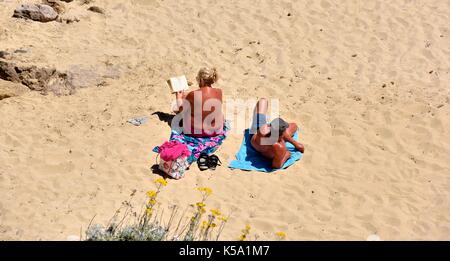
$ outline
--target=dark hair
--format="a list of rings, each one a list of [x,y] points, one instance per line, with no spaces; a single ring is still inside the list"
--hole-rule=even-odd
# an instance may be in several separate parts
[[[283,136],[282,135],[287,128],[289,127],[289,123],[288,123],[284,120],[281,118],[275,118],[270,124],[270,131],[275,133],[278,132],[279,136]]]

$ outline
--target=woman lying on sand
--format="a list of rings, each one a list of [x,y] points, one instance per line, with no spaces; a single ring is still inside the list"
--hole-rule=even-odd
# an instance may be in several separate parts
[[[217,82],[218,78],[217,70],[214,68],[201,68],[198,73],[197,77],[197,81],[199,85],[199,89],[186,93],[182,91],[176,93],[176,105],[174,109],[175,113],[183,112],[183,133],[195,137],[208,137],[215,136],[222,133],[223,129],[222,96],[222,91],[217,88],[213,88],[212,85]]]
[[[272,160],[272,168],[281,168],[291,155],[289,151],[287,150],[285,142],[288,142],[294,145],[296,149],[303,153],[304,151],[304,145],[294,140],[292,137],[299,127],[294,123],[286,123],[283,119],[279,118],[274,119],[271,123],[267,124],[267,118],[268,100],[262,97],[258,102],[255,108],[252,126],[250,130],[251,136],[251,146],[267,158]]]

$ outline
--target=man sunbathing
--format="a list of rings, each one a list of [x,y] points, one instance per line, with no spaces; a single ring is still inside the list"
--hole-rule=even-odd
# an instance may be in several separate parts
[[[267,123],[267,118],[268,100],[262,97],[258,102],[255,108],[252,126],[250,130],[251,136],[251,144],[255,150],[262,154],[265,157],[272,160],[272,168],[281,168],[291,155],[287,149],[285,143],[288,142],[294,145],[297,150],[303,153],[304,151],[304,145],[294,140],[292,137],[299,127],[294,123],[288,123],[280,118],[274,119],[271,123]]]
[[[192,91],[187,94],[183,91],[176,93],[176,104],[173,110],[175,113],[179,113],[183,112],[182,118],[183,120],[183,133],[195,137],[206,137],[215,136],[222,133],[224,120],[223,121],[222,104],[222,93],[221,89],[211,87],[218,79],[218,75],[215,68],[201,68],[198,73],[197,77],[197,81],[199,85],[199,89]]]

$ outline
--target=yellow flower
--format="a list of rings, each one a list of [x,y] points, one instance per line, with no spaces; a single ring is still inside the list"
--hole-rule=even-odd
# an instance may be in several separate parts
[[[198,189],[198,190],[208,196],[212,194],[212,189],[207,187],[200,187],[196,189]]]
[[[224,222],[227,222],[228,220],[228,218],[223,216],[219,216],[221,217],[218,217],[218,219]]]
[[[152,191],[147,191],[146,195],[150,198],[152,198],[156,197],[157,193],[156,191],[150,190]]]
[[[202,202],[197,202],[196,205],[197,207],[202,208],[206,206],[206,204]]]
[[[202,229],[206,229],[208,226],[208,222],[207,221],[203,221],[201,227]]]
[[[281,239],[285,239],[286,237],[286,233],[282,232],[278,232],[274,234],[276,234],[276,236],[277,236]]]
[[[242,230],[242,234],[243,233],[240,237],[239,239],[240,241],[244,241],[247,237],[247,236],[250,232],[251,227],[249,227],[251,226],[247,224],[245,227],[246,228]]]
[[[158,202],[154,199],[150,199],[148,202],[149,205],[153,206]]]
[[[166,180],[162,178],[159,178],[154,181],[156,184],[161,184],[159,185],[165,186],[167,185],[167,181]]]
[[[211,209],[210,212],[211,210],[212,215],[216,217],[216,216],[220,216],[221,214],[219,210],[215,209]]]
[[[147,208],[146,211],[147,216],[151,216],[153,211],[151,208]]]
[[[217,226],[215,223],[211,223],[210,226],[211,227],[213,228]]]

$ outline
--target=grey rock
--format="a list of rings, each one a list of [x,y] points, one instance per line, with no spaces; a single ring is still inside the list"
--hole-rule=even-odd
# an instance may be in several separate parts
[[[61,14],[65,12],[65,7],[63,3],[58,0],[43,0],[42,3],[51,7],[59,14]]]
[[[103,14],[105,13],[104,9],[101,8],[97,6],[92,6],[87,9],[87,10],[98,13]]]
[[[0,79],[2,79],[8,81],[16,82],[20,82],[20,79],[18,74],[15,69],[15,65],[11,63],[2,61],[0,59]]]
[[[101,75],[98,74],[95,69],[91,68],[84,68],[80,66],[73,66],[67,71],[68,79],[74,87],[75,88],[83,88],[95,86],[99,85],[103,80]]]
[[[9,56],[9,53],[5,51],[0,51],[0,58],[5,58],[8,54]]]
[[[15,54],[19,53],[23,54],[28,52],[30,50],[21,48],[19,49],[14,50],[14,53],[17,53]]]
[[[30,19],[35,21],[44,22],[49,22],[54,20],[58,17],[58,13],[50,6],[41,4],[22,4],[21,6],[17,7],[14,11],[13,17],[17,18]]]

